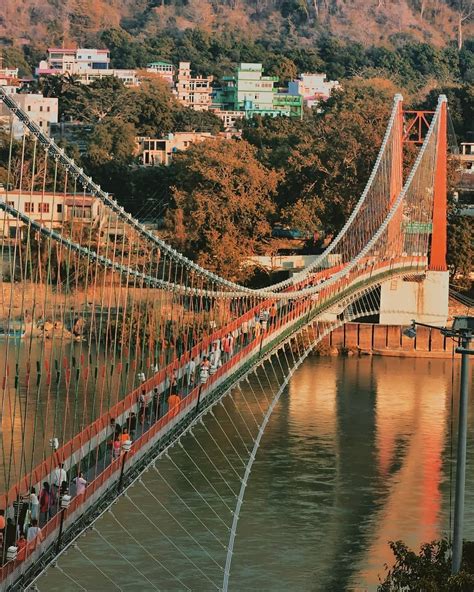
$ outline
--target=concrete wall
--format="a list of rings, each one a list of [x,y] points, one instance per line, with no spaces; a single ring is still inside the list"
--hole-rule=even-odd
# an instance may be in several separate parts
[[[447,339],[437,330],[418,326],[415,340],[409,338],[402,334],[406,326],[384,325],[360,323],[349,323],[333,331],[333,332],[322,341],[327,346],[341,350],[358,350],[362,352],[382,355],[401,356],[436,357],[450,357],[452,353],[453,343],[451,339]]]
[[[428,271],[424,280],[420,282],[414,281],[405,281],[401,278],[391,279],[381,285],[380,324],[385,325],[408,325],[414,319],[420,322],[441,326],[445,326],[448,315],[449,285],[449,272]]]

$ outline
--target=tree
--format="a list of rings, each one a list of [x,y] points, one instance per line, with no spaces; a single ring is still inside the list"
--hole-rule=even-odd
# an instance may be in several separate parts
[[[115,165],[127,165],[131,163],[135,146],[135,137],[136,133],[132,124],[118,121],[109,118],[102,121],[96,125],[90,137],[89,145],[86,160],[90,166],[97,169],[107,163],[114,162]]]
[[[127,107],[128,112],[126,115],[127,120],[135,125],[137,132],[141,135],[149,135],[155,137],[159,137],[166,133],[173,131],[173,113],[179,109],[179,104],[172,95],[169,88],[165,82],[157,79],[143,82],[137,89],[130,89],[128,93],[128,102]]]
[[[192,131],[209,132],[213,134],[216,134],[223,129],[223,123],[215,114],[210,111],[196,111],[188,107],[182,107],[177,109],[173,113],[173,131]]]
[[[389,544],[395,557],[395,562],[392,568],[386,567],[387,573],[385,578],[378,587],[378,592],[403,592],[407,591],[414,592],[471,592],[474,585],[474,575],[466,570],[452,577],[451,573],[450,545],[447,540],[443,539],[439,541],[423,544],[418,554],[408,548],[402,541],[390,542]],[[464,568],[469,567],[464,564]]]
[[[474,264],[474,223],[471,217],[463,216],[453,213],[448,217],[448,241],[447,260],[450,270],[453,283],[464,289],[469,290],[472,284],[470,277]]]
[[[175,246],[207,268],[234,279],[242,275],[241,264],[244,257],[254,252],[256,244],[270,234],[269,216],[273,210],[272,197],[275,192],[278,178],[276,173],[267,169],[256,160],[256,150],[245,141],[224,140],[210,140],[192,146],[186,151],[176,155],[170,167],[170,177],[173,181],[171,210],[167,213],[166,221],[171,240]]]

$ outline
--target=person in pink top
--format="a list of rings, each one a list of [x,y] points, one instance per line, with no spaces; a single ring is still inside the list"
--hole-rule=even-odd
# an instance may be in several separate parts
[[[79,496],[84,494],[87,484],[87,482],[84,477],[82,472],[81,471],[75,479],[76,491],[76,495]]]

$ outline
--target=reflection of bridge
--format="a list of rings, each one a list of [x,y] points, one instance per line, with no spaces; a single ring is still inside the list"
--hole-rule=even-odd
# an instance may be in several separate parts
[[[413,168],[403,184],[403,115],[401,98],[397,95],[382,146],[367,186],[342,230],[321,256],[292,279],[255,291],[223,279],[193,263],[144,228],[77,167],[0,89],[0,98],[32,133],[19,143],[10,140],[6,187],[15,186],[0,205],[3,215],[3,271],[1,313],[4,337],[2,400],[4,510],[7,517],[1,576],[4,589],[30,583],[66,544],[92,523],[133,480],[214,403],[257,368],[273,367],[276,352],[291,352],[292,359],[281,365],[278,384],[269,381],[270,400],[246,449],[250,457],[244,464],[225,563],[223,588],[227,589],[237,522],[251,468],[268,419],[292,374],[320,338],[347,320],[379,313],[384,322],[408,320],[414,314],[430,322],[444,324],[447,310],[446,233],[446,100],[441,98]],[[61,462],[67,472],[63,495],[54,487],[50,505],[40,517],[41,536],[15,547],[18,534],[37,512],[34,496],[20,500],[33,486],[38,495],[44,482],[54,483]],[[108,212],[101,239],[86,209],[92,194]],[[65,197],[76,213],[75,223],[59,226],[53,221],[66,205]],[[89,484],[82,495],[76,495],[75,478],[82,471]],[[60,447],[51,454],[48,442],[57,437]],[[136,386],[136,375],[145,378]]]

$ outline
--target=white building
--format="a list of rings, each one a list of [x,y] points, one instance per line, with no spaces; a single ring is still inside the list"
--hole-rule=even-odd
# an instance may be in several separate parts
[[[127,86],[137,86],[139,83],[135,70],[114,69],[110,69],[110,52],[106,49],[94,49],[84,48],[76,49],[54,48],[48,48],[48,56],[46,60],[42,60],[36,70],[36,76],[49,75],[69,74],[77,77],[80,82],[84,84],[89,84],[94,81],[109,76],[114,76],[120,79]]]
[[[138,152],[142,166],[169,165],[173,157],[176,152],[186,150],[191,144],[217,137],[208,132],[177,132],[160,139],[156,139],[148,137],[137,137]]]
[[[0,190],[0,201],[6,203],[35,221],[49,228],[59,228],[66,222],[77,223],[100,224],[102,217],[102,211],[103,207],[99,199],[91,196],[71,194],[63,194],[35,191],[20,192],[16,190],[8,191],[4,188]],[[21,220],[17,220],[15,216],[0,209],[0,236],[16,240],[21,238],[22,230],[25,225]]]
[[[304,73],[297,79],[289,82],[288,89],[288,94],[295,96],[302,96],[305,106],[310,108],[315,106],[320,102],[328,99],[333,89],[341,87],[338,81],[328,81],[324,73],[318,74]]]
[[[174,87],[175,66],[168,62],[159,61],[155,62],[147,63],[146,72],[159,75],[170,87]]]
[[[177,76],[176,93],[177,98],[180,103],[197,111],[207,111],[211,105],[212,101],[212,85],[213,77],[191,77],[191,66],[190,62],[180,62]]]
[[[0,79],[18,79],[19,72],[18,68],[6,68],[0,67]]]
[[[49,135],[50,128],[51,124],[58,122],[58,98],[45,97],[41,94],[23,94],[11,92],[10,95],[21,108],[25,111],[32,121],[36,123],[45,134]],[[13,129],[13,138],[18,139],[22,137],[25,129],[19,120],[13,116],[7,107],[2,103],[0,103],[0,118],[2,127],[10,128],[11,125]]]
[[[239,111],[223,110],[219,108],[213,108],[212,111],[223,123],[225,131],[235,131],[236,127],[236,122],[243,119],[245,116],[245,112]]]

